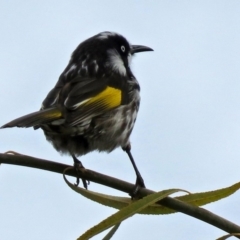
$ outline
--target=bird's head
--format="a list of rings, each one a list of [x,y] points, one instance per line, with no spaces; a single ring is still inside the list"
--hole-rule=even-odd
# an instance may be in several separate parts
[[[139,45],[131,45],[122,35],[112,32],[102,32],[88,39],[81,43],[73,53],[72,58],[72,63],[81,63],[81,67],[90,73],[92,70],[96,75],[97,72],[103,70],[106,74],[106,70],[125,76],[127,74],[131,60],[131,58],[135,53],[147,51],[154,51],[150,48],[145,46]]]

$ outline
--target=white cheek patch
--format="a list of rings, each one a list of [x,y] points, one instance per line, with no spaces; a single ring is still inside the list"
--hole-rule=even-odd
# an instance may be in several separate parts
[[[126,69],[122,60],[120,56],[117,51],[113,50],[109,50],[108,52],[109,56],[109,61],[107,63],[108,67],[110,64],[110,66],[113,70],[114,71],[115,71],[125,76],[126,74]]]
[[[130,65],[132,60],[132,54],[129,53],[128,56],[128,65]]]

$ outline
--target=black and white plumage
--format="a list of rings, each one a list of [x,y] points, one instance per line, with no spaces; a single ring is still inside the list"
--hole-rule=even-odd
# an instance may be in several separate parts
[[[14,120],[2,126],[2,128],[13,127],[31,127],[42,129],[48,141],[50,141],[56,150],[62,153],[67,153],[73,156],[75,162],[76,156],[80,156],[95,150],[110,152],[118,147],[122,147],[128,154],[131,160],[137,175],[137,184],[144,187],[144,183],[131,155],[129,138],[135,123],[140,102],[139,85],[130,68],[131,56],[138,52],[147,51],[153,51],[148,47],[137,45],[130,45],[128,41],[122,36],[116,33],[110,32],[103,32],[86,40],[79,45],[73,53],[68,65],[60,76],[58,81],[55,86],[49,93],[43,102],[40,111],[29,114]]]

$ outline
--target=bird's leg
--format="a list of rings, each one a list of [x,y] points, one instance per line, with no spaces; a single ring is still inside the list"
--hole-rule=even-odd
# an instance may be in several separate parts
[[[77,175],[76,184],[74,185],[78,186],[79,184],[80,179],[79,174],[79,170],[80,168],[84,169],[84,167],[80,160],[78,160],[74,154],[71,154],[72,157],[74,162],[74,167],[76,170],[78,177]],[[81,178],[83,183],[84,188],[87,189],[87,184],[88,186],[90,182],[83,178]]]
[[[140,187],[146,188],[145,187],[144,181],[136,165],[132,155],[131,152],[131,145],[129,144],[128,143],[127,147],[122,148],[128,155],[129,158],[132,164],[135,171],[137,177],[136,180],[135,186],[133,192],[129,195],[133,197],[136,196],[137,193]]]

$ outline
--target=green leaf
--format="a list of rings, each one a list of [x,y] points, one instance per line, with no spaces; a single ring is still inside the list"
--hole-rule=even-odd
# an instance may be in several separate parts
[[[180,191],[182,191],[178,189],[168,189],[170,190],[166,190],[151,194],[139,200],[134,201],[126,207],[123,208],[117,212],[90,229],[78,238],[78,240],[84,240],[89,239],[94,236],[111,227],[121,222],[127,218],[130,217],[136,213],[137,213],[148,206],[168,196],[173,193]]]
[[[237,183],[229,187],[223,188],[218,190],[200,193],[189,194],[175,198],[179,200],[197,206],[202,206],[215,201],[225,198],[229,196],[235,192],[240,188],[240,183]],[[84,189],[76,186],[72,184],[67,180],[65,176],[64,178],[69,187],[73,189],[73,190],[90,199],[106,206],[112,207],[118,209],[128,206],[132,201],[130,198],[124,197],[113,196],[99,193]],[[166,214],[175,213],[175,211],[166,207],[162,206],[158,204],[153,204],[145,208],[140,211],[139,214],[155,214],[153,215]]]
[[[63,175],[65,181],[70,188],[79,193],[83,196],[93,201],[97,202],[106,206],[112,207],[118,209],[120,209],[127,206],[132,202],[131,198],[127,197],[120,197],[103,194],[99,193],[89,190],[83,189],[85,188],[78,187],[71,183],[67,180],[65,175]]]
[[[102,240],[107,240],[111,239],[111,238],[115,233],[119,227],[121,223],[119,223],[115,225],[108,233]]]
[[[183,196],[179,197],[176,197],[176,199],[192,204],[197,206],[201,206],[209,203],[214,202],[227,197],[231,195],[237,191],[240,187],[240,182],[226,188],[224,188],[212,191],[200,193],[196,193]]]

